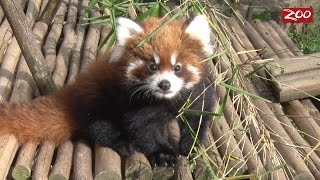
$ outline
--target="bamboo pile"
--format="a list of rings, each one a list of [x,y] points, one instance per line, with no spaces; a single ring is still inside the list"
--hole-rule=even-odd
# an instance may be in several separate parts
[[[211,172],[217,177],[232,176],[252,177],[266,179],[270,178],[279,179],[320,179],[320,153],[317,149],[319,145],[320,120],[319,105],[308,99],[291,101],[284,103],[267,103],[253,98],[252,104],[244,103],[242,107],[238,108],[232,103],[240,94],[230,93],[224,86],[217,86],[216,105],[212,111],[216,112],[223,104],[219,100],[226,98],[225,111],[219,119],[212,124],[204,149],[206,149],[204,155],[210,157],[214,172],[207,168],[207,162],[201,158],[195,158],[196,164],[195,168],[190,168],[190,163],[186,157],[179,157],[176,167],[157,167],[152,169],[144,154],[136,153],[128,157],[122,157],[110,148],[97,145],[93,147],[89,146],[87,142],[80,140],[76,142],[68,141],[56,148],[48,142],[38,144],[28,143],[19,145],[15,137],[11,135],[0,136],[0,179],[48,179],[171,179],[208,179]],[[97,52],[98,46],[104,39],[110,30],[109,26],[93,25],[83,25],[80,15],[87,17],[100,17],[100,13],[95,12],[89,13],[83,12],[83,8],[88,5],[89,0],[63,0],[52,22],[47,23],[49,18],[41,14],[50,0],[20,0],[21,5],[25,10],[27,21],[34,33],[37,44],[41,49],[44,57],[57,88],[62,88],[65,84],[72,83],[76,75],[80,72],[98,56],[102,56],[104,48]],[[230,70],[231,63],[235,63],[239,66],[245,66],[247,72],[256,70],[259,76],[267,77],[265,72],[256,61],[267,58],[277,59],[303,55],[275,21],[266,22],[254,21],[249,23],[242,19],[245,24],[234,18],[229,18],[222,22],[216,23],[218,28],[223,28],[229,32],[230,43],[228,48],[235,55],[231,58],[223,54],[215,59],[211,66],[212,71],[211,78],[218,79],[218,73],[225,73],[228,78],[232,77]],[[7,20],[1,8],[0,9],[0,76],[0,95],[2,101],[18,102],[29,101],[40,94]],[[238,82],[234,84],[240,88],[245,87],[250,92],[272,100],[272,93],[263,78],[252,77],[249,81]],[[179,138],[179,130],[175,121],[168,125],[166,135],[176,145]],[[265,49],[264,53],[253,51],[246,53],[235,53],[243,50]],[[257,107],[256,114],[252,114],[252,106]],[[248,123],[250,118],[262,120]],[[218,51],[224,51],[220,45]],[[215,21],[214,14],[211,19]]]

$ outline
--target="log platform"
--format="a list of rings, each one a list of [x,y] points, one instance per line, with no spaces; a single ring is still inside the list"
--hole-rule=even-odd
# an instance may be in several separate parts
[[[204,180],[213,178],[256,179],[298,179],[309,180],[320,179],[320,122],[319,103],[310,98],[300,100],[286,99],[284,103],[277,103],[278,95],[274,94],[269,82],[268,73],[272,74],[276,78],[285,78],[285,74],[291,71],[295,72],[305,67],[300,65],[299,61],[305,61],[318,68],[319,58],[304,56],[275,21],[262,22],[258,20],[247,22],[240,15],[217,22],[213,13],[209,14],[217,29],[226,34],[229,43],[225,46],[219,46],[218,53],[227,51],[231,52],[232,56],[222,53],[210,64],[212,70],[211,77],[217,79],[221,78],[232,79],[231,66],[238,68],[240,78],[235,78],[232,85],[239,91],[233,89],[218,81],[214,112],[218,111],[220,107],[225,106],[221,117],[214,121],[208,134],[206,143],[198,157],[178,157],[177,167],[156,167],[152,169],[149,162],[143,154],[137,153],[127,157],[122,157],[110,148],[97,145],[89,146],[87,142],[80,140],[76,142],[68,141],[56,148],[49,142],[37,144],[30,143],[24,144],[18,144],[17,139],[12,135],[6,135],[0,136],[0,179],[53,179],[85,179],[160,179],[195,179]],[[47,28],[38,18],[49,0],[19,0],[25,11],[28,23],[33,31],[37,42],[41,49],[46,62],[53,76],[54,81],[58,88],[62,88],[65,84],[72,83],[76,75],[84,68],[102,54],[106,47],[98,48],[110,31],[110,26],[93,25],[84,25],[79,18],[80,14],[89,17],[98,17],[102,15],[96,12],[88,14],[83,13],[83,7],[88,5],[89,0],[63,0],[53,21]],[[30,101],[39,94],[28,67],[22,54],[17,41],[0,7],[0,86],[0,95],[1,101],[19,102]],[[175,143],[179,137],[177,123],[168,125],[166,135]],[[284,72],[270,69],[268,65],[277,66],[287,62],[290,69]],[[263,101],[257,98],[251,98],[254,94],[262,97],[270,101]],[[239,89],[244,89],[251,94],[247,96],[240,93]],[[318,75],[319,71],[315,69],[314,76]],[[297,81],[290,76],[288,81]],[[253,76],[251,72],[257,72]],[[301,75],[295,75],[296,79]]]

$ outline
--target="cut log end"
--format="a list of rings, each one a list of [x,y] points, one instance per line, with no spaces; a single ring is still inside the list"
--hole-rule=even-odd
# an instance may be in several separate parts
[[[30,178],[31,174],[31,169],[30,169],[27,167],[20,165],[19,165],[15,167],[14,168],[12,172],[12,175],[13,179],[25,180]]]
[[[94,179],[97,180],[121,180],[121,177],[118,172],[113,171],[109,170],[104,170],[106,171],[103,171],[96,175]]]
[[[49,180],[67,180],[69,179],[64,176],[60,174],[52,174],[49,176]]]

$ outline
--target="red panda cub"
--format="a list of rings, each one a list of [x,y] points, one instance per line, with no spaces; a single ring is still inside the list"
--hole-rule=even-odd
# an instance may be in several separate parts
[[[39,142],[46,140],[52,142],[57,145],[71,138],[85,138],[94,143],[99,143],[113,149],[122,155],[128,155],[136,151],[144,153],[153,165],[173,164],[178,154],[187,155],[191,148],[194,141],[189,128],[179,121],[181,137],[179,143],[179,153],[177,154],[172,145],[162,135],[164,125],[176,117],[180,109],[189,98],[192,103],[189,109],[207,111],[211,111],[213,106],[214,89],[211,81],[207,77],[207,65],[201,61],[214,53],[214,47],[210,40],[211,30],[204,16],[199,15],[189,21],[172,21],[142,45],[138,44],[164,22],[156,18],[149,18],[139,23],[123,18],[117,18],[117,43],[106,59],[100,60],[93,63],[77,77],[75,83],[69,85],[53,94],[41,97],[29,103],[19,104],[2,104],[0,111],[0,134],[12,133],[16,135],[20,143],[24,143],[28,141]],[[203,116],[201,122],[199,115],[185,113],[184,115],[193,131],[199,131],[198,137],[201,143],[203,141],[210,118],[209,116]]]

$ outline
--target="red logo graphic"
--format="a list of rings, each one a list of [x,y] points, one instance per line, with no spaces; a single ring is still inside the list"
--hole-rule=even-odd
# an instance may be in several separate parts
[[[305,23],[308,22],[312,22],[313,20],[313,9],[311,8],[282,8],[282,21],[285,22],[301,22]]]

